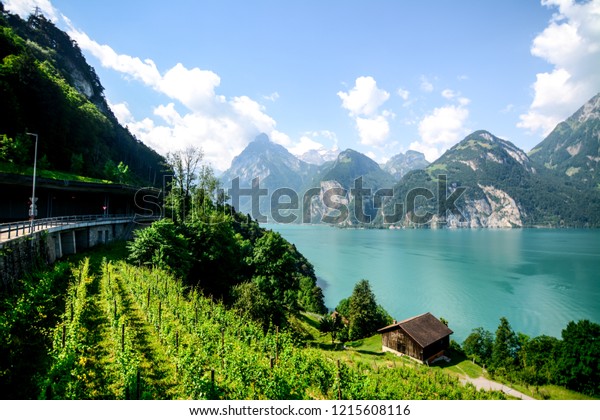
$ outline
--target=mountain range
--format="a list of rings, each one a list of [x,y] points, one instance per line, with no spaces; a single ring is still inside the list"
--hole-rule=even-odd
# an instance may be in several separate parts
[[[261,180],[260,186],[270,189],[291,188],[299,198],[296,222],[327,220],[341,226],[388,227],[431,226],[469,227],[600,226],[600,185],[598,177],[600,157],[600,93],[587,102],[572,116],[563,122],[528,154],[510,142],[499,138],[484,130],[473,132],[447,151],[430,165],[420,152],[410,151],[395,156],[382,166],[362,153],[349,149],[340,152],[335,160],[317,164],[305,162],[262,135],[249,145],[233,162],[232,167],[221,177],[226,188],[236,176],[247,185],[258,176]],[[269,215],[268,199],[262,198],[260,210]],[[369,195],[362,194],[359,188],[368,189]]]

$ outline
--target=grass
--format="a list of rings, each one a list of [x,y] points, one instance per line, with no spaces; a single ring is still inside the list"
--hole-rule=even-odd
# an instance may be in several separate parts
[[[38,168],[36,172],[36,176],[55,180],[74,181],[87,182],[91,183],[112,184],[112,181],[101,179],[88,177],[65,172]],[[33,176],[33,168],[31,167],[24,168],[8,163],[4,162],[0,164],[0,173]]]
[[[556,385],[545,385],[537,386],[511,383],[503,378],[498,377],[494,377],[493,380],[506,385],[522,393],[530,396],[536,399],[545,400],[593,400],[596,398]]]

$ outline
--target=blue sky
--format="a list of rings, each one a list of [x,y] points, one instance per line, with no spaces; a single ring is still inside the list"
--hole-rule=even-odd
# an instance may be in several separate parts
[[[162,153],[192,144],[203,147],[207,160],[218,170],[227,169],[232,159],[261,131],[297,154],[312,148],[353,148],[381,161],[409,149],[422,150],[430,161],[474,130],[486,129],[528,151],[600,89],[600,0],[576,3],[572,0],[432,1],[375,0],[371,1],[210,1],[174,0],[170,2],[127,0],[3,0],[7,9],[25,16],[38,5],[45,14],[75,39],[100,77],[106,97],[119,120],[146,143]]]

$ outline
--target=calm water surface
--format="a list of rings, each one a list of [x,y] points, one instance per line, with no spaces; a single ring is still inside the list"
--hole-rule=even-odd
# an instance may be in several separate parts
[[[368,279],[379,302],[398,320],[426,312],[448,319],[456,341],[462,342],[473,328],[481,326],[494,332],[502,316],[507,317],[514,330],[533,336],[544,334],[560,337],[561,331],[570,320],[588,319],[600,324],[600,230],[484,230],[356,230],[306,225],[267,225],[271,229],[278,231],[298,248],[313,264],[329,308],[334,308],[341,299],[350,295],[356,282],[363,278]]]

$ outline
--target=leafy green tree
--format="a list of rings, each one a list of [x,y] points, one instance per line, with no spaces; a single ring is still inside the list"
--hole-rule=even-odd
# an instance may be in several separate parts
[[[170,186],[171,190],[167,198],[167,202],[170,206],[173,212],[173,219],[182,224],[185,221],[190,210],[193,193],[196,186],[196,182],[204,155],[202,149],[197,147],[190,146],[185,149],[173,152],[169,152],[166,157],[166,165],[173,178]]]
[[[345,298],[340,301],[335,309],[336,311],[344,317],[348,319],[350,315],[350,298]]]
[[[519,354],[519,360],[521,364],[521,377],[527,383],[535,385],[541,385],[554,382],[556,377],[556,362],[560,348],[560,340],[554,337],[543,335],[531,339],[522,345]]]
[[[243,266],[246,262],[239,257],[246,251],[241,249],[242,244],[232,228],[233,223],[231,217],[213,211],[212,224],[199,220],[187,222],[180,228],[189,242],[189,249],[192,256],[192,262],[188,277],[187,282],[201,287],[205,294],[228,301],[230,288],[241,281],[240,277],[243,272]]]
[[[319,322],[319,331],[325,334],[331,334],[332,345],[333,344],[339,332],[344,326],[341,320],[341,316],[338,314],[330,314],[322,317]]]
[[[249,281],[233,287],[232,292],[234,303],[233,308],[238,311],[248,316],[252,319],[259,322],[265,331],[273,324],[277,321],[274,317],[274,313],[271,306],[271,302],[259,289],[256,283]]]
[[[505,317],[501,317],[499,326],[496,331],[494,343],[492,349],[491,367],[494,369],[499,369],[503,368],[508,370],[514,367],[517,361],[518,343],[518,339],[509,322]]]
[[[585,393],[596,397],[600,396],[600,324],[594,323],[588,320],[581,320],[577,322],[571,321],[562,332],[562,342],[560,346],[560,355],[558,359],[557,366],[559,377],[559,382],[563,385],[571,389]]]
[[[471,334],[465,339],[462,346],[463,350],[468,357],[474,360],[481,365],[485,364],[489,365],[492,355],[492,351],[494,340],[493,334],[489,331],[481,327],[479,327],[472,330]]]
[[[71,164],[70,169],[72,173],[77,174],[81,174],[83,173],[84,165],[84,159],[82,154],[80,153],[73,153],[71,157]]]
[[[369,281],[363,279],[356,284],[349,300],[348,310],[349,330],[349,339],[355,340],[369,336],[376,332],[380,328],[386,325],[389,320],[389,315],[377,304],[375,296],[371,289]]]
[[[324,298],[322,289],[317,286],[313,278],[302,275],[299,282],[298,302],[304,311],[321,314],[327,311],[324,303]]]
[[[147,228],[135,231],[133,241],[129,242],[127,246],[130,253],[129,258],[133,263],[153,265],[167,270],[173,273],[180,278],[186,278],[191,267],[192,261],[192,255],[189,249],[189,240],[183,235],[178,227],[169,219],[163,219],[154,223]]]
[[[272,303],[273,318],[278,326],[285,321],[285,312],[295,313],[298,309],[297,296],[299,288],[299,281],[296,272],[296,261],[290,248],[290,244],[282,238],[278,232],[268,231],[257,240],[254,246],[253,254],[249,261],[254,269],[253,281],[257,284],[258,288]]]
[[[0,162],[11,163],[18,166],[33,166],[33,153],[31,150],[31,141],[27,135],[18,135],[13,139],[4,134],[0,134]]]

